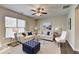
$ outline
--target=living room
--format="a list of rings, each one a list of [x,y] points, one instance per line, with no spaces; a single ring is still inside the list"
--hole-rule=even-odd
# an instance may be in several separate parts
[[[14,47],[12,47],[11,48],[8,46],[7,49],[4,49],[4,50],[8,50],[8,49],[11,50],[11,49],[15,49],[9,52],[3,52],[3,50],[2,49],[4,48],[1,48],[0,50],[2,50],[1,54],[3,52],[5,54],[7,53],[7,54],[12,54],[13,53],[13,54],[21,54],[22,53],[23,54],[23,52],[22,51],[18,51],[18,49],[17,48],[21,49],[22,48],[22,46],[19,46],[19,45],[22,45],[20,44],[18,45],[15,43],[10,45],[9,43],[13,42],[13,41],[15,42],[18,39],[16,38],[17,34],[16,33],[19,32],[19,35],[18,35],[20,40],[20,43],[24,43],[24,42],[32,40],[32,39],[38,39],[34,41],[39,41],[42,47],[40,48],[40,51],[38,52],[38,54],[61,54],[61,47],[60,46],[58,46],[58,43],[61,43],[57,41],[55,42],[55,41],[53,41],[53,36],[56,33],[57,37],[59,37],[60,36],[61,37],[62,34],[62,31],[64,31],[68,33],[63,35],[65,35],[65,38],[64,39],[66,39],[66,40],[62,40],[62,42],[66,41],[66,40],[69,42],[70,46],[74,49],[76,49],[75,46],[74,38],[75,38],[74,29],[76,27],[73,25],[74,24],[74,21],[75,21],[74,18],[75,16],[74,16],[74,11],[75,11],[75,9],[78,5],[64,5],[64,4],[59,4],[58,6],[56,3],[54,6],[53,4],[46,4],[44,5],[43,3],[42,5],[32,5],[32,4],[26,4],[26,5],[23,4],[23,5],[22,4],[19,4],[17,5],[16,3],[15,5],[11,4],[9,6],[8,4],[2,4],[2,5],[0,5],[0,10],[1,12],[0,12],[0,37],[1,39],[0,39],[0,46],[2,47],[3,46],[5,47],[8,43],[10,46],[13,45]],[[25,32],[30,32],[30,34],[28,34],[33,36],[27,36],[27,34],[25,34]],[[50,34],[50,37],[48,36],[46,34],[48,34],[49,35],[49,33],[46,32],[50,32],[51,34]],[[41,12],[41,13],[39,12],[39,10],[45,11],[44,12]],[[78,44],[76,44],[76,46],[78,50]],[[11,19],[16,21],[10,21]],[[72,24],[71,24],[71,20],[72,20]],[[43,35],[42,34],[45,34],[45,36]],[[37,13],[40,13],[40,14],[37,14]],[[41,13],[44,13],[44,14],[41,14]],[[14,36],[14,33],[15,33],[15,36]],[[26,37],[23,37],[23,36],[26,36]],[[43,40],[40,40],[40,39],[43,39]],[[53,46],[53,49],[52,49],[52,46]],[[15,51],[14,53],[12,51]],[[73,27],[71,27],[73,25]],[[42,33],[41,35],[40,33]],[[52,40],[53,42],[51,42]],[[25,8],[25,7],[27,7]],[[37,9],[36,8],[37,7]],[[38,10],[36,11],[36,10]],[[26,11],[28,11],[26,12]],[[12,27],[12,26],[14,26]],[[25,39],[27,39],[25,40]],[[46,50],[46,49],[48,49]],[[47,50],[49,50],[47,51]],[[39,7],[38,7],[39,6]],[[21,34],[22,34],[22,35]],[[21,35],[21,36],[20,36]],[[55,38],[54,38],[55,39]],[[15,40],[16,39],[16,40]],[[38,40],[39,39],[39,40]],[[51,47],[51,48],[50,47]],[[65,51],[65,50],[64,51]]]

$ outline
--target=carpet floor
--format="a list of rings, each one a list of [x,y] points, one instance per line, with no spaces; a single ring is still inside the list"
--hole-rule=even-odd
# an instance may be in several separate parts
[[[40,51],[36,54],[60,54],[61,52],[60,47],[58,47],[57,43],[48,41],[43,40],[39,40],[39,41],[41,44]],[[28,54],[24,52],[23,53],[22,46],[21,44],[15,47],[10,47],[1,53],[2,54]]]

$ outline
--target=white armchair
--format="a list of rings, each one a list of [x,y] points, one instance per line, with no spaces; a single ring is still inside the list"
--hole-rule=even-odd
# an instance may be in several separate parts
[[[66,39],[66,33],[67,35],[66,31],[62,31],[62,33],[60,37],[56,37],[55,39],[57,43],[65,43]]]

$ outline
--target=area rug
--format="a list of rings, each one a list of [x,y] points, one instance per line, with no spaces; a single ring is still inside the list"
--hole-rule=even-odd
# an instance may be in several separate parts
[[[39,41],[41,44],[40,51],[36,54],[60,54],[61,53],[60,48],[61,47],[58,47],[57,43],[48,41],[43,40],[39,40]],[[22,44],[19,45],[15,47],[10,47],[10,49],[2,53],[7,54],[28,54],[24,52],[23,52],[22,48]]]
[[[22,44],[18,41],[14,42],[12,42],[7,45],[10,46],[14,47],[20,44]]]
[[[54,42],[47,41],[43,40],[38,41],[41,43],[41,48],[39,52],[37,53],[40,54],[60,54],[61,53],[60,48],[59,46],[58,48],[58,44]]]

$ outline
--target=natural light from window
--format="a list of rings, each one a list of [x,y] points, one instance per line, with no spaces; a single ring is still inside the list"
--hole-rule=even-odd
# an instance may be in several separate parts
[[[8,38],[14,38],[14,35],[13,28],[17,28],[18,29],[18,33],[26,32],[25,31],[25,20],[15,18],[11,17],[7,17],[6,15],[5,20],[5,37]]]

